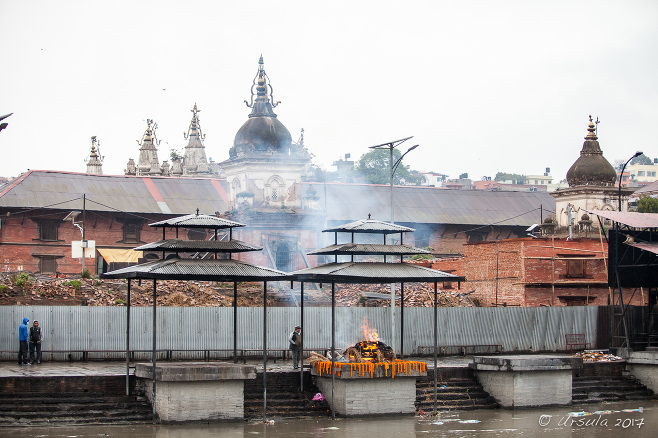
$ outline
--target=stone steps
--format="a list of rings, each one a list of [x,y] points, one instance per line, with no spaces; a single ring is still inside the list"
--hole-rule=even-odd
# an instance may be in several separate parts
[[[87,424],[120,424],[143,423],[152,421],[152,407],[145,398],[134,395],[125,396],[125,379],[111,377],[77,378],[70,377],[42,378],[0,379],[0,426]]]
[[[656,398],[655,394],[649,389],[632,376],[607,376],[591,377],[574,377],[572,380],[572,401],[575,403],[593,403],[605,401],[644,400],[652,399]]]
[[[437,409],[442,411],[453,410],[492,409],[498,407],[497,402],[481,386],[477,381],[475,377],[467,378],[452,378],[437,382]],[[434,385],[433,376],[429,375],[425,377],[418,378],[416,384],[416,410],[427,412],[432,411],[434,407]]]
[[[310,374],[306,373],[304,383],[304,392],[299,392],[299,373],[279,373],[277,374],[268,374],[267,381],[267,404],[266,408],[267,416],[298,417],[318,417],[330,415],[328,402],[321,403],[312,401],[313,396],[320,391],[312,382]],[[245,419],[260,418],[263,412],[263,399],[262,374],[258,373],[256,380],[245,381],[244,390],[244,411]]]

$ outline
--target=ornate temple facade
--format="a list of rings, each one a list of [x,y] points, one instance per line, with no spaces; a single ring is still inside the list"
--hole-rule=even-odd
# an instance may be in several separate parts
[[[285,208],[292,207],[301,208],[302,202],[301,181],[310,168],[311,156],[303,144],[303,136],[298,143],[293,142],[290,132],[279,120],[273,110],[279,103],[273,100],[273,89],[264,67],[263,56],[259,60],[258,70],[252,84],[250,102],[244,101],[252,110],[247,120],[236,133],[233,146],[229,149],[229,159],[219,164],[225,172],[229,188],[230,204],[233,208],[256,207]]]

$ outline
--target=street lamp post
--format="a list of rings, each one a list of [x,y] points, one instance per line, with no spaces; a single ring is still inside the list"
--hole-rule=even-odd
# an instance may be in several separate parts
[[[390,176],[390,222],[394,224],[394,196],[393,192],[394,174],[405,155],[419,146],[419,145],[412,146],[394,162],[393,161],[394,156],[393,151],[395,148],[411,138],[412,136],[402,139],[370,147],[370,149],[381,149],[388,148],[390,152],[389,166]],[[395,284],[391,283],[390,287],[391,299],[391,346],[395,351]],[[386,256],[384,256],[384,261],[386,261]],[[404,351],[400,351],[401,356]]]
[[[616,286],[618,289],[618,300],[621,311],[621,324],[623,325],[625,345],[628,349],[630,347],[628,331],[625,318],[625,309],[623,297],[623,291],[620,279],[619,268],[620,263],[619,258],[620,232],[620,222],[616,220],[615,225],[615,268]],[[622,200],[621,187],[623,178],[623,174],[626,167],[632,159],[642,155],[642,151],[638,151],[630,158],[629,158],[623,166],[620,173],[618,187],[618,211],[622,212]],[[616,335],[612,332],[612,336]]]
[[[401,155],[399,159],[393,162],[393,150],[398,146],[410,139],[414,137],[412,136],[402,139],[393,141],[370,147],[370,149],[381,149],[388,148],[390,152],[389,166],[390,176],[390,219],[391,223],[394,223],[394,201],[393,190],[394,174],[400,164],[402,160],[405,155],[419,146],[420,145],[415,145],[410,147],[405,153]]]
[[[623,166],[621,170],[619,178],[618,191],[618,211],[621,212],[622,210],[622,202],[621,189],[623,177],[624,170],[631,160],[643,154],[642,153],[641,151],[637,151],[631,158],[629,158]]]

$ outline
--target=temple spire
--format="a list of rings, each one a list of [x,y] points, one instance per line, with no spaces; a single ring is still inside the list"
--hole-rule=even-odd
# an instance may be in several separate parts
[[[271,85],[271,81],[264,68],[263,56],[261,54],[259,61],[258,71],[253,81],[251,89],[251,101],[249,102],[245,101],[246,105],[253,109],[249,117],[278,117],[272,110],[281,102],[273,100],[273,89]],[[256,89],[256,93],[254,93],[254,88]],[[254,100],[254,94],[256,97]]]
[[[138,144],[140,144],[140,153],[136,171],[137,175],[151,174],[152,175],[161,173],[158,163],[157,146],[159,144],[155,132],[157,128],[157,124],[152,119],[147,119],[147,128]]]
[[[184,134],[184,138],[188,140],[188,144],[185,148],[182,165],[183,169],[183,175],[204,175],[209,173],[209,168],[204,145],[205,135],[202,133],[198,114],[200,111],[195,103],[191,111],[193,114],[188,130],[187,134]]]
[[[87,174],[97,174],[102,175],[102,162],[104,158],[100,154],[100,144],[96,136],[91,136],[91,143],[92,141],[89,157],[85,160],[87,164]]]

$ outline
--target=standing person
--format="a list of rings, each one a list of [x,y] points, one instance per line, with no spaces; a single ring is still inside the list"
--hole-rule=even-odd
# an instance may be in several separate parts
[[[301,351],[301,340],[302,342],[301,328],[300,326],[296,326],[293,332],[290,334],[289,339],[290,347],[292,355],[293,365],[293,369],[298,369],[298,365]]]
[[[43,332],[37,320],[35,320],[29,332],[29,347],[30,363],[34,363],[35,359],[35,349],[36,351],[36,358],[37,364],[41,364],[41,349],[43,337]]]
[[[19,327],[19,344],[18,363],[20,365],[30,365],[28,359],[28,331],[27,324],[29,320],[26,316],[22,323]]]

